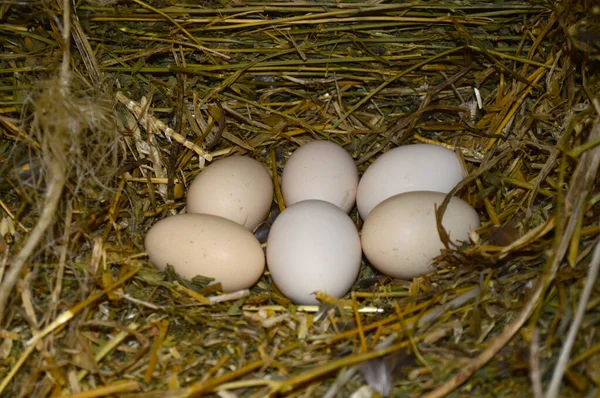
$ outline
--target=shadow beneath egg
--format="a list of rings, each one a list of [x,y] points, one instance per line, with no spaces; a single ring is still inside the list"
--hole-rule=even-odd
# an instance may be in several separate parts
[[[273,204],[268,218],[262,223],[258,226],[254,232],[254,236],[258,239],[258,241],[262,244],[267,242],[270,230],[274,222],[277,217],[281,212],[277,203],[273,202]]]

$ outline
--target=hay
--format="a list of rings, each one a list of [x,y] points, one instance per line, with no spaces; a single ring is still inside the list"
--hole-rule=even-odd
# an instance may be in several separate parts
[[[25,2],[6,2],[0,5],[0,36],[1,215],[0,318],[0,396],[59,396],[82,397],[313,396],[592,396],[598,393],[600,345],[596,331],[600,294],[595,284],[600,263],[598,166],[600,161],[599,41],[600,9],[585,1],[513,3],[275,2],[210,2],[204,5],[136,0],[129,2]],[[205,279],[183,280],[171,270],[161,273],[151,267],[143,250],[143,234],[155,221],[184,209],[183,191],[208,161],[242,153],[262,161],[276,179],[291,151],[304,142],[324,138],[346,147],[362,173],[380,153],[399,145],[426,141],[456,150],[470,173],[453,191],[471,203],[485,220],[470,244],[447,250],[438,258],[438,272],[409,282],[381,276],[366,263],[351,293],[339,301],[321,294],[319,307],[294,306],[273,287],[267,272],[252,290],[223,294]],[[276,191],[273,213],[283,209],[281,193]],[[350,216],[361,226],[355,210]]]

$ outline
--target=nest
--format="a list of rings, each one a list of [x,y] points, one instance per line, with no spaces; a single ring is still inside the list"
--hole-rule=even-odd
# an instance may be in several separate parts
[[[596,331],[600,308],[600,292],[596,284],[600,259],[599,112],[600,9],[590,1],[401,3],[381,1],[206,2],[202,5],[159,1],[46,2],[3,2],[0,6],[0,122],[1,136],[0,395],[10,397],[195,397],[207,395],[224,397],[515,396],[595,396],[599,387],[600,340]],[[366,262],[351,292],[341,300],[322,296],[320,306],[295,306],[274,288],[267,272],[251,290],[224,294],[202,277],[186,281],[173,272],[153,269],[144,252],[143,235],[157,220],[183,211],[185,188],[209,161],[241,153],[261,161],[277,177],[293,149],[311,140],[329,140],[346,148],[362,172],[379,154],[399,145],[423,142],[454,149],[470,173],[452,192],[474,205],[484,223],[466,246],[450,247],[437,258],[437,272],[408,282],[380,275]],[[283,203],[278,192],[273,207]],[[355,209],[350,215],[360,225]]]

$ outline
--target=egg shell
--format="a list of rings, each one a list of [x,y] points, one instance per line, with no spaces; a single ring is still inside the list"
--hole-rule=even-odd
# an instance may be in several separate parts
[[[352,221],[344,211],[329,202],[314,200],[307,200],[295,204],[285,209],[276,219],[269,234],[267,248],[267,265],[273,280],[283,294],[298,304],[317,304],[318,302],[312,292],[321,291],[338,298],[347,293],[358,276],[361,260],[360,238]]]
[[[286,163],[282,175],[282,191],[286,206],[290,206],[300,201],[313,199],[327,201],[337,206],[347,213],[351,210],[355,202],[359,178],[356,166],[352,158],[345,149],[334,143],[326,141],[312,141],[295,150]]]
[[[401,193],[413,191],[434,191],[447,193],[466,176],[466,172],[459,161],[458,157],[452,150],[436,145],[424,144],[402,146],[389,150],[378,158],[367,168],[360,181],[357,193],[357,205],[361,218],[365,221],[372,209],[387,198]]]
[[[176,272],[183,277],[190,279],[198,275],[210,277],[221,283],[224,291],[234,291],[251,287],[261,276],[265,267],[265,260],[264,253],[258,241],[253,234],[235,222],[218,216],[203,214],[191,214],[187,213],[168,217],[161,220],[151,227],[145,238],[145,247],[151,262],[158,268],[162,270],[169,264],[173,266]]]
[[[435,208],[443,202],[446,194],[437,192],[418,191],[400,194],[387,199],[374,208],[364,223],[361,238],[362,247],[365,255],[371,264],[384,274],[403,279],[410,279],[436,271],[432,263],[435,257],[439,256],[444,246],[439,237],[436,221]],[[452,242],[468,241],[470,231],[477,229],[480,225],[480,220],[476,211],[465,201],[457,197],[452,197],[443,216],[442,223]]]
[[[200,172],[189,187],[187,195],[187,213],[193,213],[212,214],[233,220],[252,232],[266,218],[270,210],[273,196],[273,184],[269,173],[262,164],[251,158],[239,156],[232,156],[215,161]]]

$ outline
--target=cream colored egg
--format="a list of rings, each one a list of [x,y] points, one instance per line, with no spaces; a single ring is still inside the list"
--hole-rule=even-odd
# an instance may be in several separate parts
[[[355,226],[346,213],[336,206],[328,202],[317,200],[307,200],[291,205],[278,216],[270,230],[267,247],[267,258],[268,268],[275,284],[283,294],[298,304],[318,304],[313,292],[321,291],[338,298],[346,294],[358,276],[361,262],[360,238]]]
[[[242,225],[249,230],[254,230],[267,216],[271,207],[273,195],[273,185],[270,175],[264,166],[257,161],[247,157],[237,156],[232,156],[215,161],[204,169],[194,180],[189,188],[187,195],[187,213],[200,213],[217,215],[234,221]]]
[[[361,218],[365,221],[372,209],[387,198],[401,193],[413,191],[434,191],[447,193],[463,179],[466,175],[457,156],[452,150],[436,145],[422,144],[402,146],[389,150],[378,158],[367,168],[360,181],[357,193],[357,205]]]
[[[145,247],[151,262],[159,269],[165,269],[168,264],[172,265],[177,273],[183,277],[190,279],[198,275],[210,277],[221,283],[224,291],[233,291],[248,288],[258,281],[264,271],[265,263],[264,253],[258,241],[253,234],[235,222],[218,216],[203,214],[181,214],[163,219],[150,228],[145,238]]]
[[[439,256],[444,246],[439,237],[436,221],[435,208],[443,202],[446,194],[437,192],[417,191],[397,195],[387,199],[374,208],[370,213],[363,226],[361,240],[363,251],[370,263],[382,273],[398,278],[409,279],[436,271],[432,263],[435,257]],[[452,242],[468,241],[470,231],[477,229],[480,225],[479,215],[468,203],[457,197],[452,197],[442,219],[442,223]]]
[[[326,141],[312,141],[295,150],[285,165],[282,176],[282,193],[287,206],[305,200],[313,199],[327,201],[337,206],[347,213],[351,210],[355,202],[359,178],[357,169],[352,158],[345,149],[336,144]]]

